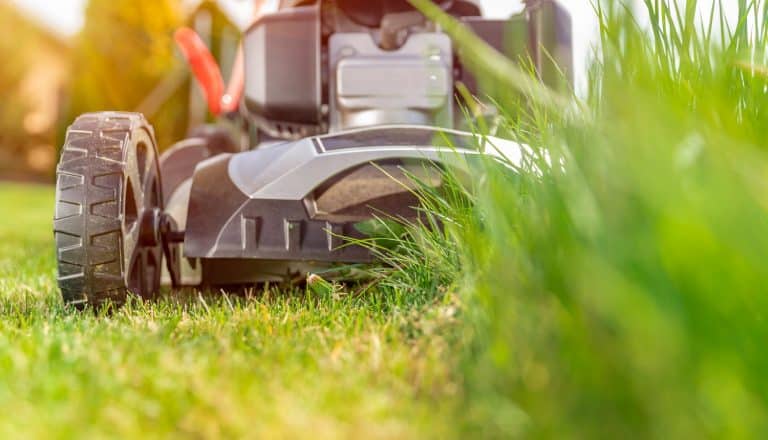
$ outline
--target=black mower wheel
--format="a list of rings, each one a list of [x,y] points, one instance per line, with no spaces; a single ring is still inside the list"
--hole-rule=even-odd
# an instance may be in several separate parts
[[[146,299],[154,298],[159,291],[163,250],[160,234],[163,208],[162,189],[153,130],[142,115],[130,113],[105,112],[85,115],[78,118],[68,130],[57,169],[56,199],[54,229],[58,268],[58,283],[65,303],[81,309],[89,305],[98,308],[109,302],[116,305],[124,303],[129,292]]]

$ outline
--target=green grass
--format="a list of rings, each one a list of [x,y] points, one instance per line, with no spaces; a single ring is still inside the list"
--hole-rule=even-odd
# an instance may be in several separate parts
[[[53,188],[0,185],[0,205],[7,209],[0,223],[0,414],[0,438],[163,437],[170,435],[198,438],[274,437],[291,438],[296,436],[414,438],[448,436],[459,386],[454,348],[458,325],[450,298],[419,297],[372,292],[356,297],[338,295],[319,296],[303,292],[253,292],[252,297],[195,296],[171,296],[152,304],[131,304],[109,317],[64,310],[56,288],[51,226]]]

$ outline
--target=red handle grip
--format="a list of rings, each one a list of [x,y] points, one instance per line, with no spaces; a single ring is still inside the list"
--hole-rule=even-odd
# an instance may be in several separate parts
[[[192,71],[197,81],[203,90],[210,112],[215,115],[222,114],[222,99],[224,95],[224,83],[220,69],[216,61],[205,44],[199,36],[194,30],[184,27],[179,29],[175,33],[175,41],[189,64]]]

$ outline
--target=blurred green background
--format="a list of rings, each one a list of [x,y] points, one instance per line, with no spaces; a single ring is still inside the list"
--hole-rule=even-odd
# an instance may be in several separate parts
[[[0,74],[0,89],[4,98],[0,111],[0,180],[51,182],[59,146],[69,121],[84,112],[106,110],[141,111],[147,115],[155,127],[161,149],[182,138],[190,127],[205,121],[207,116],[204,104],[173,44],[173,31],[184,24],[196,28],[225,66],[230,65],[235,53],[239,31],[228,14],[214,1],[193,2],[177,0],[89,0],[86,4],[84,21],[80,30],[72,35],[67,35],[24,7],[23,1],[0,0],[0,28],[13,31],[14,38],[0,38],[0,56],[4,61]]]

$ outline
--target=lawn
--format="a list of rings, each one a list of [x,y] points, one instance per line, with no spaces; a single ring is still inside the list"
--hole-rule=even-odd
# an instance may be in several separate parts
[[[678,9],[671,2],[648,0],[646,26],[613,1],[600,10],[602,54],[592,68],[586,98],[542,88],[515,64],[479,43],[429,1],[414,0],[431,17],[439,21],[478,69],[478,78],[496,89],[499,116],[469,111],[478,131],[520,140],[530,146],[519,166],[502,168],[493,160],[466,179],[446,173],[442,189],[422,188],[423,223],[391,227],[376,240],[389,267],[382,265],[380,284],[359,294],[341,287],[328,294],[299,289],[254,291],[241,298],[198,292],[170,294],[155,303],[132,303],[108,316],[64,310],[56,292],[51,228],[52,188],[0,185],[0,201],[7,214],[0,224],[0,437],[230,437],[543,438],[768,438],[768,294],[768,29],[764,2],[739,1],[739,21],[729,25],[715,11],[700,17],[695,0]]]
[[[398,438],[447,437],[452,431],[451,418],[459,391],[454,345],[458,330],[450,297],[413,299],[403,295],[374,292],[356,296],[340,294],[318,297],[301,289],[290,292],[255,291],[246,297],[225,297],[219,293],[170,295],[154,304],[131,304],[109,317],[65,310],[57,293],[51,225],[54,188],[2,184],[0,188],[0,205],[6,208],[0,223],[0,411],[0,438],[164,437],[173,436],[216,438],[254,437],[291,438],[296,436]]]

